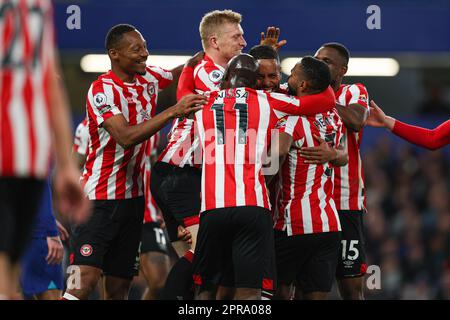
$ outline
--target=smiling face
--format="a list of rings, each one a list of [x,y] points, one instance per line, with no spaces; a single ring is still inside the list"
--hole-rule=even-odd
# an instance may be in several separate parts
[[[117,68],[129,75],[133,75],[137,74],[142,75],[146,73],[146,61],[149,55],[147,48],[146,42],[142,35],[139,31],[135,30],[123,34],[123,36],[116,48],[110,49],[109,54],[111,59]]]
[[[280,66],[276,59],[258,59],[259,66],[257,76],[257,88],[271,92],[276,92],[279,88],[281,77]]]

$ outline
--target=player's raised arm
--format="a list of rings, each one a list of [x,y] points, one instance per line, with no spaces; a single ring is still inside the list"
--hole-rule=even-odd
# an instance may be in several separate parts
[[[297,97],[290,97],[282,94],[272,93],[269,94],[269,99],[272,107],[282,113],[294,115],[304,115],[309,116],[325,112],[331,111],[335,105],[335,97],[333,89],[330,86],[330,72],[326,64],[312,57],[304,57],[292,70],[288,82],[289,92]]]
[[[261,36],[260,45],[265,45],[273,47],[277,51],[288,42],[285,40],[278,41],[280,34],[280,28],[279,28],[272,26],[267,28],[267,31],[265,35],[264,32],[261,32]]]
[[[432,130],[407,124],[385,114],[381,108],[373,101],[371,101],[371,113],[368,119],[367,124],[374,127],[383,127],[388,129],[398,136],[412,143],[431,150],[435,150],[450,144],[450,120],[448,120]]]

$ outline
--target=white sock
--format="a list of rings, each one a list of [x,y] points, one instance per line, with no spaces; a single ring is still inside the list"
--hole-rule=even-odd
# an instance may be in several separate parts
[[[65,292],[63,296],[63,299],[70,300],[81,300],[76,297],[66,292]]]

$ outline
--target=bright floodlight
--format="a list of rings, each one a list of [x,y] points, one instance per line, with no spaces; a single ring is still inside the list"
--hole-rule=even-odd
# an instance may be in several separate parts
[[[395,59],[391,58],[356,58],[350,58],[350,59],[346,76],[370,76],[391,77],[397,75],[400,69],[399,64]],[[291,73],[291,69],[294,67],[297,62],[301,60],[301,57],[290,57],[282,60],[281,64],[282,72],[288,75]]]
[[[110,69],[110,60],[106,54],[89,54],[84,56],[83,56],[80,62],[81,67],[84,72],[103,73]],[[147,65],[152,65],[160,67],[166,69],[172,69],[176,67],[185,63],[191,56],[164,55],[150,55],[147,61]]]

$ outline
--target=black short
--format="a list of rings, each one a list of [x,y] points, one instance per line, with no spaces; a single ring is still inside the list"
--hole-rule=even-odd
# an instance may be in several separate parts
[[[93,210],[91,217],[85,224],[74,227],[72,231],[71,242],[71,264],[76,265],[86,265],[96,267],[102,269],[104,274],[127,279],[137,275],[139,268],[139,246],[141,239],[144,209],[145,202],[143,197],[117,200],[92,200]]]
[[[367,268],[365,248],[365,238],[363,232],[363,211],[359,211],[341,210],[343,211],[338,211],[342,229],[342,236],[337,269],[336,276],[339,279],[355,277],[359,277],[365,275]]]
[[[35,218],[37,215],[42,196],[42,192],[46,181],[29,178],[18,178],[0,177],[0,253],[6,253],[13,264],[19,261],[29,240],[31,240],[31,233]]]
[[[285,232],[274,230],[275,244],[275,249],[277,276],[278,283],[287,285],[294,284],[302,293],[321,292],[330,292],[335,276],[340,244],[340,232],[333,232],[288,236]]]
[[[148,252],[159,252],[164,254],[168,254],[166,234],[158,222],[150,222],[148,223],[144,223],[142,231],[142,239],[140,249],[140,253],[144,254]]]
[[[272,221],[270,211],[261,207],[249,206],[224,208],[207,211],[201,214],[199,231],[194,259],[194,275],[195,283],[205,289],[211,288],[220,285],[241,288],[258,288],[266,290],[275,290],[275,268],[273,234]]]
[[[199,169],[187,166],[182,168],[159,161],[152,167],[150,188],[157,204],[161,210],[164,218],[171,242],[178,240],[177,233],[178,224],[187,227],[199,223],[199,215],[201,203],[200,195],[201,193],[201,172]]]

